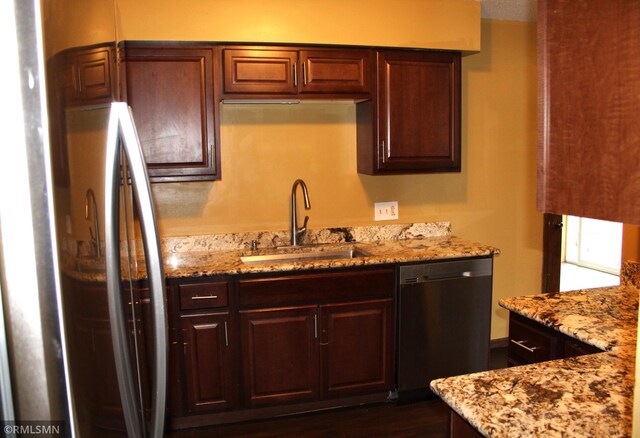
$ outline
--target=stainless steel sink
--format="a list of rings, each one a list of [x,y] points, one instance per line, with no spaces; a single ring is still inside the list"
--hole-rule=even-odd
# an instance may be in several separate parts
[[[260,255],[253,255],[240,257],[241,261],[246,264],[258,264],[277,263],[296,262],[320,260],[350,259],[369,256],[370,254],[357,248],[349,248],[351,249],[338,250],[316,251],[288,252]]]

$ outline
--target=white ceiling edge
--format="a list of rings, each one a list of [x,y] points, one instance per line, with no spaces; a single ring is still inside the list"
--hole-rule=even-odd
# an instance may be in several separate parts
[[[481,17],[488,19],[520,21],[533,22],[537,21],[537,4],[536,0],[481,0]]]

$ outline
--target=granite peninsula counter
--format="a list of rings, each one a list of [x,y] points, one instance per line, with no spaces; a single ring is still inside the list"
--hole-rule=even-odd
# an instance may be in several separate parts
[[[502,307],[584,342],[602,349],[606,352],[436,380],[431,383],[431,388],[456,412],[484,435],[489,437],[562,436],[631,436],[631,431],[638,306],[637,265],[625,264],[621,286],[504,299],[499,302]]]

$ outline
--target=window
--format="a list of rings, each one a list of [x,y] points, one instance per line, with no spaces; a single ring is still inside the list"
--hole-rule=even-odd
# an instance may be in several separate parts
[[[623,224],[593,219],[567,216],[565,221],[566,227],[565,249],[564,258],[565,262],[615,275],[619,275],[621,264],[622,236]]]

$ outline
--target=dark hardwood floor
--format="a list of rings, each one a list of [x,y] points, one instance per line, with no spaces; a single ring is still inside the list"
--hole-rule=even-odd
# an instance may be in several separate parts
[[[167,433],[165,437],[172,438],[240,437],[403,437],[423,437],[436,438],[448,436],[448,406],[438,399],[404,404],[389,403],[323,411],[259,421],[185,430]],[[507,347],[491,349],[490,368],[495,369],[507,367]]]
[[[409,437],[448,437],[448,407],[441,400],[430,400],[402,405],[390,403],[379,405],[325,411],[254,422],[186,430],[166,434],[172,438],[245,437]]]

